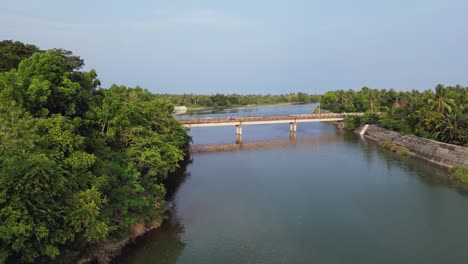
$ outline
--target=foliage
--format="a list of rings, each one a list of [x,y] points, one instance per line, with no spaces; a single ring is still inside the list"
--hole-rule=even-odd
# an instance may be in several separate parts
[[[459,182],[464,183],[468,183],[468,168],[464,167],[455,167],[450,170],[451,176],[453,179]]]
[[[377,113],[369,111],[370,112],[363,113],[365,114],[361,116],[360,121],[361,123],[370,124],[378,124],[380,116],[379,118],[379,115]]]
[[[362,115],[363,116],[349,115],[345,116],[344,122],[345,128],[346,130],[351,131],[364,124],[378,124],[379,120],[379,115],[376,113],[371,112],[367,112]]]
[[[468,117],[464,116],[459,112],[454,112],[446,115],[446,116],[441,122],[437,124],[433,132],[434,137],[441,140],[441,141],[446,142],[451,144],[466,145],[468,141]]]
[[[380,146],[393,152],[399,155],[406,156],[412,155],[411,151],[408,149],[404,147],[396,145],[395,143],[388,141],[382,141],[378,143],[379,145]]]
[[[405,120],[406,114],[403,107],[401,107],[397,104],[393,104],[393,105],[380,115],[380,119],[378,120],[378,124],[384,128],[404,133],[410,133],[411,129],[409,125],[407,120]]]
[[[363,124],[361,121],[361,117],[359,116],[345,116],[344,121],[344,125],[346,130],[351,131],[355,129],[362,124]]]
[[[419,136],[452,144],[468,146],[468,88],[459,85],[446,87],[440,84],[435,87],[435,92],[431,90],[421,92],[416,90],[405,92],[398,92],[392,89],[388,90],[382,90],[363,88],[359,91],[347,90],[330,91],[321,96],[321,108],[334,112],[365,112],[363,117],[348,117],[344,120],[348,129],[352,129],[364,123],[377,124],[385,128],[408,134],[412,133]]]
[[[0,42],[0,73],[5,72],[18,67],[19,63],[24,59],[30,57],[34,53],[39,51],[39,48],[34,45],[26,44],[16,41],[9,40],[5,40]]]
[[[387,118],[381,118],[378,122],[379,125],[387,129],[388,129],[400,132],[404,132],[404,133],[409,130],[409,128],[405,121],[400,119],[394,119],[386,117]]]
[[[17,68],[0,74],[0,179],[0,262],[42,263],[67,262],[84,250],[93,250],[101,243],[126,239],[134,224],[148,224],[162,220],[165,191],[164,182],[183,159],[190,140],[184,128],[172,116],[173,104],[159,100],[146,90],[114,85],[109,89],[98,88],[100,83],[94,70],[87,72],[79,71],[84,61],[69,52],[60,49],[43,52],[37,52],[22,61]]]

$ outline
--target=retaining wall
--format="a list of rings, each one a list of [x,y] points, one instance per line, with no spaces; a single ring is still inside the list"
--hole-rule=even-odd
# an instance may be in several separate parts
[[[446,167],[461,166],[468,167],[468,148],[464,147],[440,142],[419,137],[412,135],[401,135],[400,133],[382,128],[374,125],[369,125],[364,134],[365,137],[374,140],[378,142],[383,141],[390,141],[400,146],[407,148],[418,156],[429,161]],[[361,132],[362,126],[354,131],[357,133]]]

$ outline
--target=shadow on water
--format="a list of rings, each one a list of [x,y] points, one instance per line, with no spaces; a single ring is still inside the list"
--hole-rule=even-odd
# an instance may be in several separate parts
[[[117,258],[113,263],[125,263],[129,264],[133,263],[138,264],[154,263],[167,264],[172,264],[176,263],[179,256],[186,247],[186,243],[182,241],[181,236],[184,232],[184,228],[180,222],[175,216],[171,215],[164,222],[161,227],[150,231],[142,237],[137,239],[130,247],[126,247],[123,251],[121,257]]]
[[[183,183],[190,175],[190,172],[187,171],[187,167],[193,162],[191,155],[188,151],[185,158],[182,162],[178,163],[180,167],[176,169],[176,171],[169,176],[165,182],[166,192],[166,200],[170,202],[173,198],[178,189]]]

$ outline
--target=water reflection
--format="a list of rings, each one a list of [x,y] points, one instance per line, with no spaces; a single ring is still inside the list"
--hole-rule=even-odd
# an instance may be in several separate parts
[[[179,163],[179,168],[177,168],[175,172],[170,175],[169,176],[164,183],[166,188],[166,200],[171,201],[174,195],[177,191],[178,189],[185,181],[190,175],[190,171],[186,171],[188,167],[193,161],[190,151],[186,157],[183,161]]]
[[[377,158],[381,162],[386,165],[386,170],[391,175],[393,170],[402,169],[412,175],[416,175],[419,180],[430,186],[446,188],[446,187],[453,188],[461,194],[466,195],[468,194],[468,187],[467,185],[454,182],[448,175],[448,169],[435,164],[431,163],[416,156],[402,156],[385,149],[379,147],[377,143],[364,137],[351,134],[344,135],[348,142],[350,141],[358,142],[362,149],[362,154],[367,161],[367,164],[372,164]]]
[[[314,146],[316,149],[323,145],[342,143],[343,139],[339,137],[332,135],[310,136],[297,137],[297,132],[290,132],[289,139],[275,139],[263,141],[245,142],[244,144],[242,141],[242,135],[237,135],[237,139],[236,144],[218,144],[198,145],[192,146],[190,152],[193,153],[221,152],[228,151],[253,150],[263,150],[270,149],[274,150],[277,149],[294,147],[298,145],[303,146],[307,146],[309,147]]]
[[[297,141],[297,132],[295,131],[291,131],[289,137],[289,142],[292,143],[296,143]]]

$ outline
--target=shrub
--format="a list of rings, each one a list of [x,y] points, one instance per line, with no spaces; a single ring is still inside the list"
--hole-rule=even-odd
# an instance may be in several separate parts
[[[357,128],[362,123],[361,121],[361,117],[357,116],[346,116],[344,120],[345,129],[349,131],[351,131]]]
[[[393,152],[399,155],[406,156],[412,155],[412,152],[408,149],[404,147],[396,145],[395,143],[388,141],[381,141],[380,143],[379,141],[379,146],[380,146]]]
[[[400,119],[399,121],[397,118],[397,120],[389,118],[383,118],[379,120],[378,124],[383,127],[387,129],[397,131],[399,132],[403,131],[407,131],[409,128],[405,121]]]
[[[366,112],[360,119],[361,124],[378,124],[380,118],[378,114],[374,112]]]
[[[458,166],[460,167],[453,167],[455,168],[451,169],[450,174],[453,179],[458,182],[467,183],[468,183],[468,168]]]

